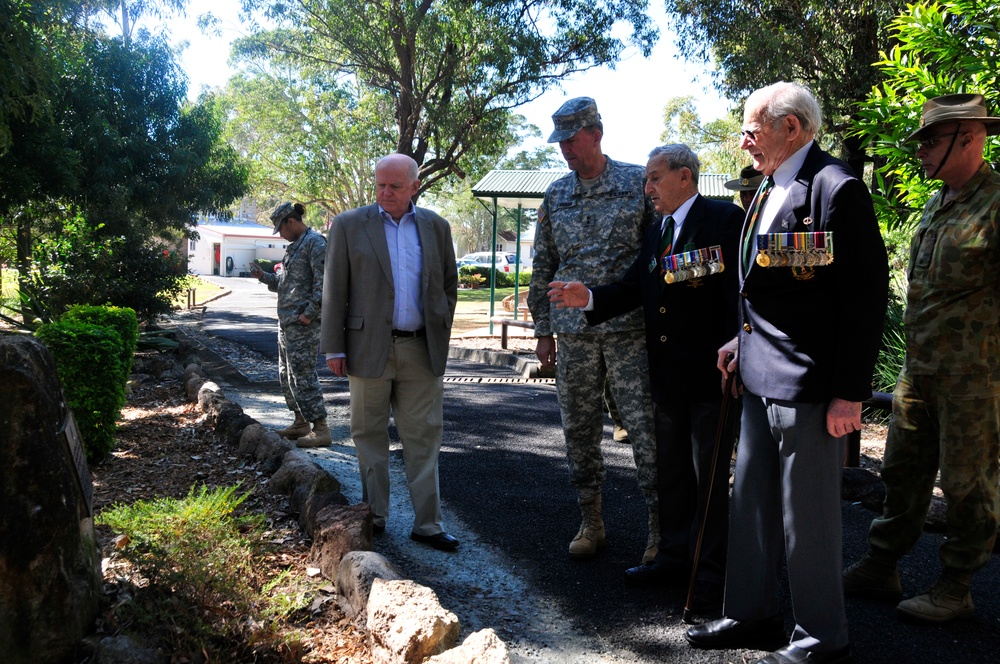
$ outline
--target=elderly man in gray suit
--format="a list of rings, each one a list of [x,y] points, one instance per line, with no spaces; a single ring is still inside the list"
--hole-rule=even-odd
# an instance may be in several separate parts
[[[419,186],[417,162],[403,154],[392,154],[378,161],[375,172],[377,203],[341,213],[333,220],[329,233],[322,313],[322,349],[327,355],[327,363],[334,375],[350,377],[351,433],[356,447],[364,500],[372,507],[375,533],[384,531],[389,503],[389,452],[388,421],[391,408],[401,439],[407,482],[415,516],[411,539],[448,552],[458,548],[460,542],[443,530],[439,495],[438,458],[443,432],[443,379],[457,294],[457,270],[449,223],[433,212],[412,205]]]

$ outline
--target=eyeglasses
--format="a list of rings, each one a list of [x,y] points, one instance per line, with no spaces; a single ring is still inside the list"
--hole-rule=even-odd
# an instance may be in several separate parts
[[[918,142],[919,149],[924,150],[930,150],[932,149],[945,139],[955,137],[960,133],[962,133],[961,130],[955,130],[957,131],[939,134],[919,141]]]
[[[738,132],[737,137],[740,141],[745,138],[752,142],[757,142],[760,132],[767,126],[775,126],[778,121],[788,116],[788,114],[782,114],[763,122],[756,130],[746,129],[742,129]]]

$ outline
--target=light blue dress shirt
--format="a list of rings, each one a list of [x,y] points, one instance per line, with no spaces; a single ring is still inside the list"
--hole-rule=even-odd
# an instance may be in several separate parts
[[[416,225],[414,207],[411,201],[409,210],[403,215],[397,224],[388,213],[379,206],[379,213],[382,218],[389,253],[393,279],[395,296],[392,328],[398,330],[414,331],[424,327],[423,296],[421,284],[422,278],[422,250]]]

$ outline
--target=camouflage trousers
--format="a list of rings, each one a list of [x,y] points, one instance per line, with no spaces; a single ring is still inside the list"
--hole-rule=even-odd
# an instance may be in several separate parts
[[[321,329],[320,321],[315,320],[309,325],[291,324],[279,326],[278,342],[279,356],[279,379],[286,403],[289,410],[301,412],[304,419],[309,422],[328,417],[316,370],[319,349]]]
[[[640,330],[597,334],[558,334],[556,373],[558,397],[567,449],[571,483],[577,490],[600,489],[605,479],[605,468],[601,451],[605,409],[604,388],[607,379],[632,446],[639,484],[650,507],[657,504],[656,448],[644,331]]]
[[[919,539],[929,507],[936,476],[940,469],[940,483],[946,502],[947,537],[939,552],[944,567],[972,572],[989,562],[997,532],[1000,501],[998,462],[1000,451],[1000,376],[909,376],[904,369],[897,382],[893,396],[893,412],[887,439],[882,474],[887,491],[882,516],[872,521],[869,536],[870,548],[898,558],[910,550]]]

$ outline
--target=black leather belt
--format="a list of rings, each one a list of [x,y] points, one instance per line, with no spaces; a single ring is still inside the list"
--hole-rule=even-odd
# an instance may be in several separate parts
[[[399,337],[410,338],[421,337],[425,336],[425,328],[421,328],[415,331],[399,330],[393,329],[391,332],[392,337]]]

